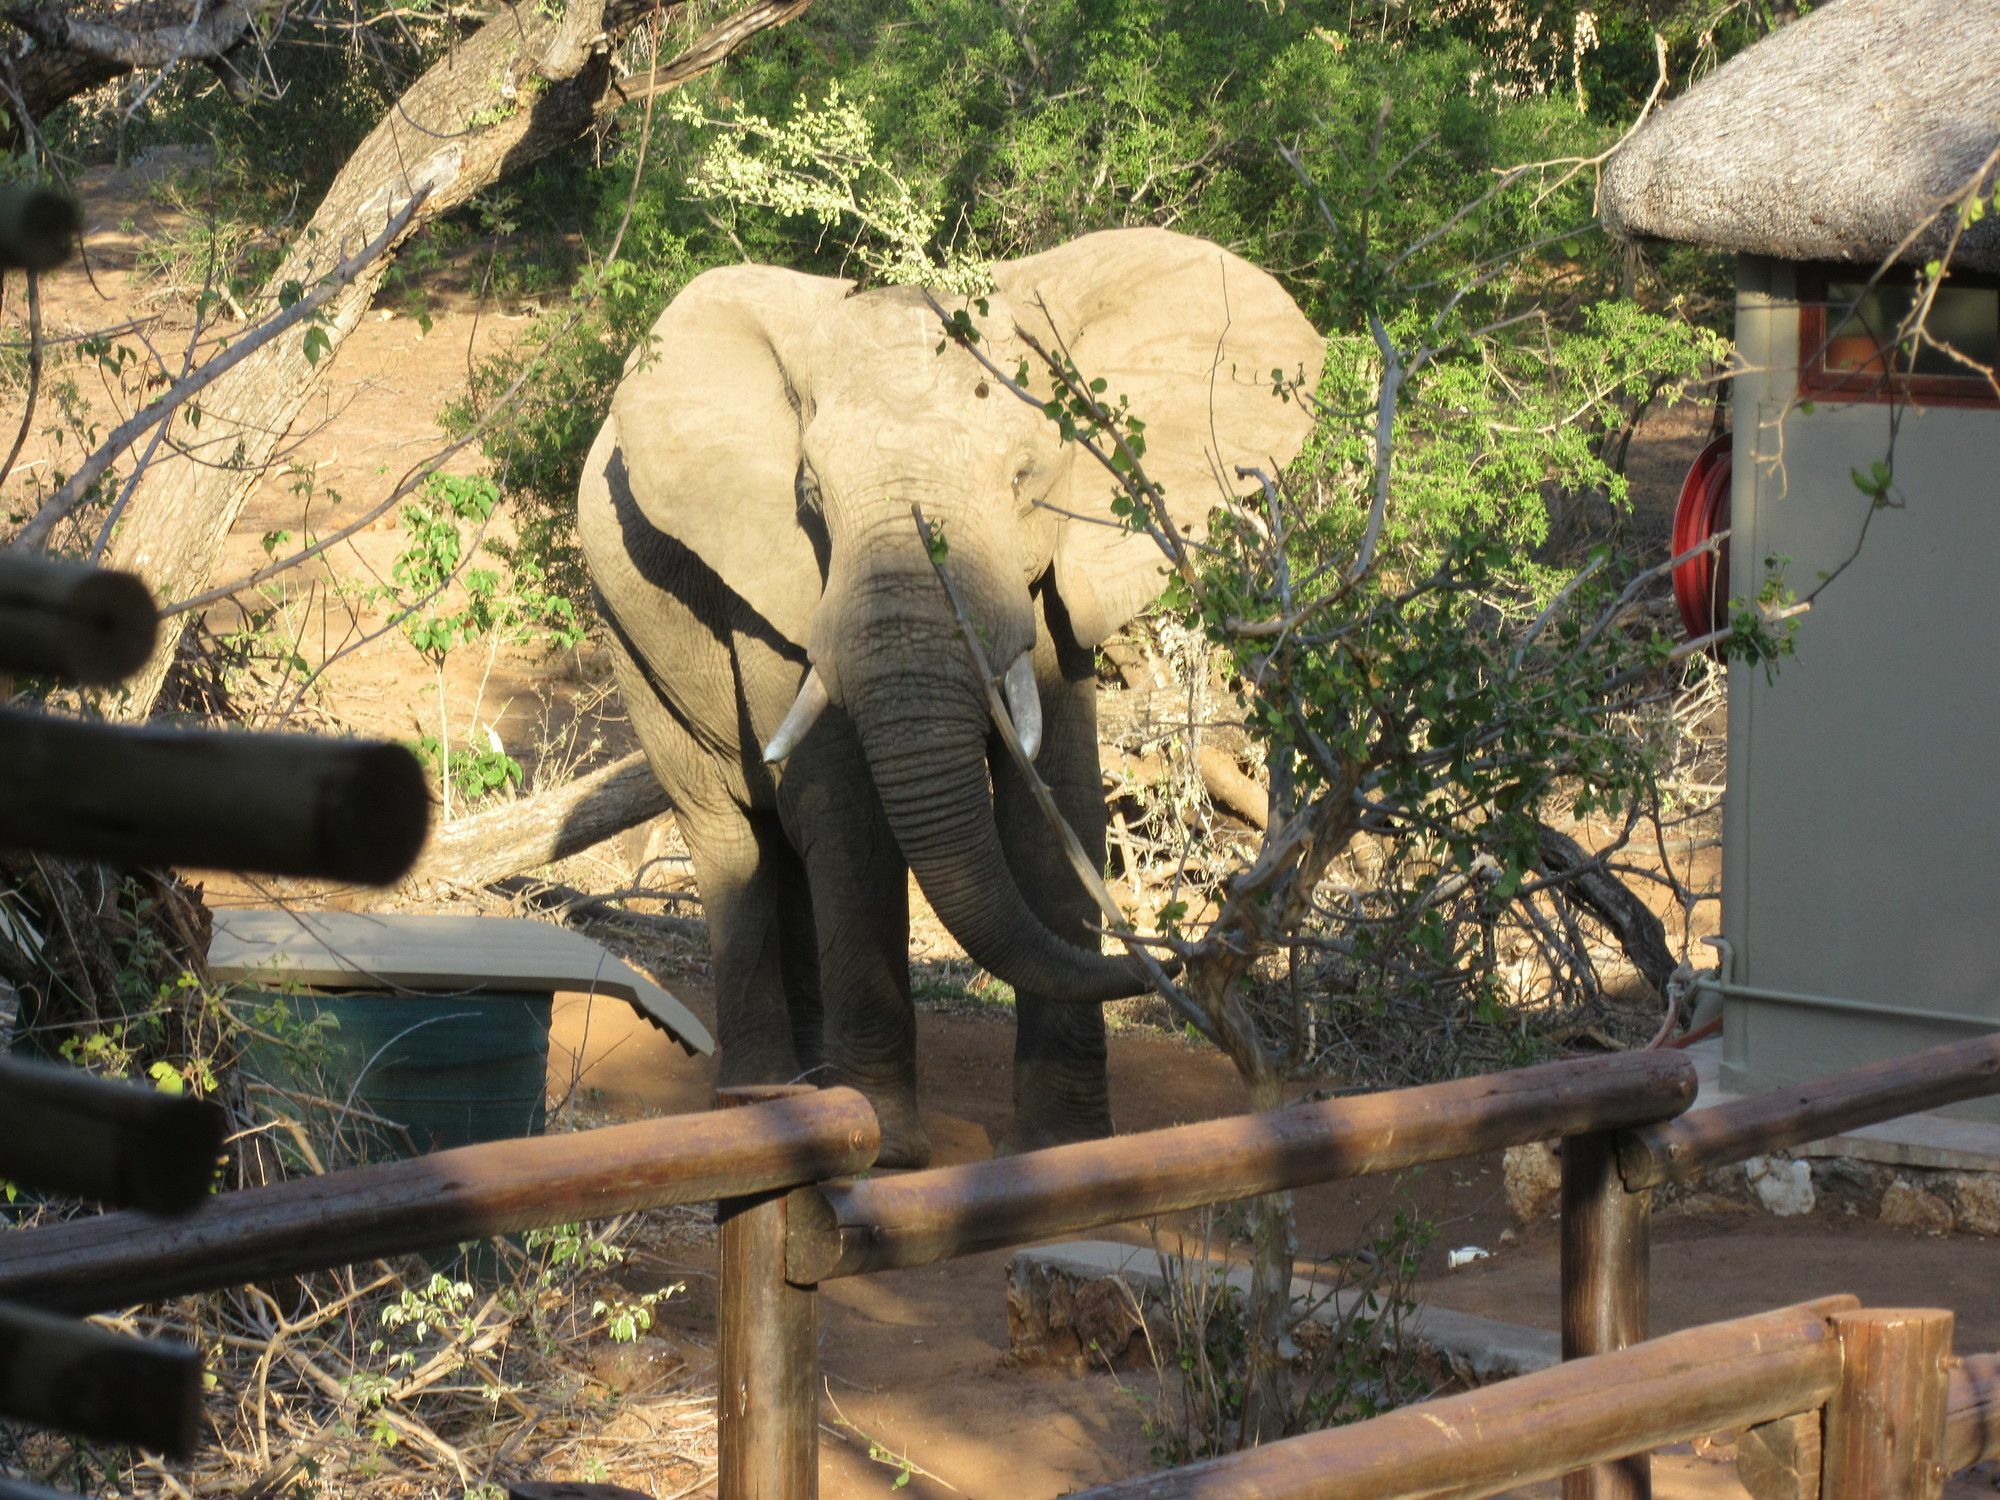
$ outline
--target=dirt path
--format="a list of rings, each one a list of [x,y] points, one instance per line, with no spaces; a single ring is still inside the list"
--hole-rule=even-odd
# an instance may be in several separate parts
[[[217,565],[212,584],[238,579],[371,510],[447,442],[439,410],[465,390],[474,365],[511,344],[530,325],[525,314],[468,292],[464,265],[429,279],[429,330],[386,292],[346,340],[251,495]],[[22,508],[79,454],[55,429],[92,424],[100,435],[179,374],[194,324],[192,300],[147,273],[145,258],[188,240],[190,220],[164,200],[164,184],[196,161],[188,152],[165,152],[121,170],[93,169],[77,185],[85,222],[82,257],[42,280],[42,319],[52,349],[28,439],[0,498],[11,509]],[[229,708],[263,727],[322,728],[402,740],[437,731],[440,681],[397,629],[380,594],[408,540],[396,506],[320,558],[204,611],[216,637],[235,636],[267,662],[233,690]],[[454,743],[494,734],[534,777],[542,761],[571,762],[593,737],[615,740],[597,753],[627,750],[616,714],[598,720],[605,696],[587,653],[550,653],[489,639],[452,651],[440,684]],[[83,354],[82,336],[104,330],[128,351],[127,374]],[[194,347],[211,353],[244,326],[219,312]],[[26,340],[25,313],[17,298],[0,312],[0,340]],[[445,473],[477,473],[484,462],[475,444],[446,460]],[[504,507],[482,540],[509,540],[512,526]],[[286,657],[315,673],[309,693],[298,693],[303,674]],[[458,257],[475,266],[486,247],[471,244]]]

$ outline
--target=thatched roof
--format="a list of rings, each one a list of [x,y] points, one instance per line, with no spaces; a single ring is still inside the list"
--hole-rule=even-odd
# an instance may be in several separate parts
[[[1603,181],[1603,215],[1614,230],[1796,260],[1880,260],[1965,186],[2000,144],[2000,0],[1832,0],[1728,62],[1646,123],[1608,162]],[[1961,242],[1953,263],[1969,269],[2000,272],[2000,215],[1987,215]],[[1947,225],[1940,222],[1902,257],[1921,262],[1939,253]]]

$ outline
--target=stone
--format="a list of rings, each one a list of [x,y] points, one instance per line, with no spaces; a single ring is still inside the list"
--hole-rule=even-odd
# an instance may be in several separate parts
[[[1133,1347],[1142,1323],[1135,1296],[1123,1277],[1090,1274],[1087,1270],[1047,1262],[1025,1254],[1014,1257],[1007,1266],[1007,1311],[1010,1363],[1063,1366],[1075,1373],[1138,1361],[1144,1347]]]
[[[1561,1161],[1553,1142],[1541,1142],[1507,1148],[1503,1160],[1503,1176],[1507,1201],[1517,1220],[1525,1224],[1541,1220],[1559,1208],[1561,1188]]]
[[[607,1341],[592,1350],[589,1359],[590,1373],[619,1395],[641,1393],[686,1369],[686,1360],[675,1346],[663,1339],[648,1335],[626,1342]]]
[[[2000,1174],[1967,1172],[1954,1175],[1951,1186],[1951,1199],[1955,1213],[1956,1226],[1959,1230],[1977,1235],[2000,1236]]]
[[[1859,1162],[1847,1157],[1828,1157],[1814,1159],[1814,1187],[1821,1201],[1830,1206],[1839,1206],[1850,1214],[1862,1211],[1873,1212],[1878,1206],[1883,1191],[1892,1174],[1873,1164]]]
[[[1810,1213],[1816,1202],[1810,1165],[1806,1161],[1764,1156],[1748,1158],[1744,1164],[1746,1176],[1759,1201],[1766,1210],[1776,1216],[1795,1216]]]
[[[1952,1206],[1941,1196],[1914,1185],[1899,1176],[1884,1190],[1878,1221],[1888,1227],[1939,1235],[1950,1234],[1954,1220]]]

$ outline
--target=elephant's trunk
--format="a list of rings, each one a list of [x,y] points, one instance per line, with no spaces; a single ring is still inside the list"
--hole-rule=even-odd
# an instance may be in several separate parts
[[[843,701],[857,729],[889,822],[906,859],[938,917],[976,963],[1022,992],[1068,1002],[1097,1003],[1146,991],[1148,983],[1135,963],[1078,946],[1054,934],[1029,908],[1006,862],[995,825],[986,761],[989,722],[987,701],[939,593],[938,608],[915,621],[905,612],[889,627],[895,646],[850,639],[839,670]]]

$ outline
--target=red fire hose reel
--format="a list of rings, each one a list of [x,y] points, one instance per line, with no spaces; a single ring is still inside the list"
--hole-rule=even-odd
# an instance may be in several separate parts
[[[1732,439],[1727,433],[1709,444],[1697,458],[1682,486],[1673,519],[1671,555],[1678,555],[1729,528]],[[1725,540],[1718,549],[1687,559],[1673,570],[1674,593],[1684,627],[1689,638],[1704,636],[1728,626],[1729,543]]]

